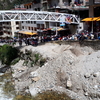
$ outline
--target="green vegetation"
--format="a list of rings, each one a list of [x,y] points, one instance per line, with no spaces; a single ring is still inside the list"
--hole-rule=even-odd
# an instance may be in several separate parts
[[[19,57],[15,59],[11,62],[11,65],[14,65],[19,62],[20,58]]]
[[[18,57],[18,52],[19,52],[17,48],[16,50],[16,48],[6,44],[0,47],[0,59],[2,64],[10,65],[13,60]]]
[[[46,59],[45,58],[41,58],[40,63],[40,67],[42,67],[46,61]]]
[[[56,91],[46,91],[42,93],[41,93],[37,96],[35,100],[71,100],[70,96],[69,98],[65,93],[60,93]]]
[[[59,93],[56,91],[46,91],[44,92],[39,94],[35,97],[32,97],[27,95],[23,96],[22,95],[18,95],[13,99],[16,100],[73,100],[64,93]]]
[[[25,53],[20,52],[22,53],[20,53],[20,57],[23,61],[24,59],[24,61],[23,65],[28,66],[28,65],[32,67],[36,65],[36,66],[40,66],[41,67],[45,64],[46,60],[46,58],[43,58],[43,57],[40,53],[36,52],[32,52],[31,50],[27,50],[26,48]]]

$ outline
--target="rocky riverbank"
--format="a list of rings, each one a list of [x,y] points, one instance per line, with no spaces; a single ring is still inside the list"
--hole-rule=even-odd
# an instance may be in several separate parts
[[[26,93],[31,93],[32,96],[36,95],[37,93],[42,92],[48,90],[55,90],[67,93],[72,99],[77,100],[99,100],[100,98],[100,50],[96,50],[96,51],[90,47],[85,46],[81,47],[80,45],[68,45],[52,43],[46,43],[45,45],[37,46],[38,47],[29,46],[25,46],[19,49],[23,52],[25,52],[26,48],[27,50],[31,50],[32,52],[36,52],[40,53],[43,57],[47,59],[47,62],[42,66],[35,66],[31,67],[28,65],[23,65],[24,60],[21,60],[16,64],[12,66],[11,67],[13,72],[14,82],[15,88],[18,93],[20,93],[23,91]]]

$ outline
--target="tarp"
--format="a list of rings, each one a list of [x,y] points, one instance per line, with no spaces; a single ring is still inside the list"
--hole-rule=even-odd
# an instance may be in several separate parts
[[[80,21],[100,21],[100,17],[92,17],[94,18],[91,17],[89,18],[85,18]]]
[[[37,35],[37,33],[28,32],[26,31],[20,31],[18,32],[23,34],[30,35]]]

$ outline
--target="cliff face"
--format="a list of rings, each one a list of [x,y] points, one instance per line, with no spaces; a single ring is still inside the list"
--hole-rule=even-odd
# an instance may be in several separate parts
[[[26,4],[24,3],[32,2],[32,0],[0,0],[0,10],[9,10],[13,8],[14,8],[15,5]]]

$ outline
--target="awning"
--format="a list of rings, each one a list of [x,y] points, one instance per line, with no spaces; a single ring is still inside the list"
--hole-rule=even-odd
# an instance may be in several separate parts
[[[43,31],[47,31],[47,29],[43,29]]]
[[[26,3],[28,4],[24,4],[24,6],[28,6],[33,4],[31,3]]]
[[[63,29],[65,28],[61,28],[57,29],[57,31],[65,30]]]
[[[81,20],[82,21],[100,21],[100,17],[94,17],[92,18],[91,16],[90,18],[86,18]]]
[[[37,33],[28,32],[24,31],[20,31],[18,32],[23,34],[30,35],[37,35]]]
[[[51,30],[53,28],[47,28],[47,30]]]

